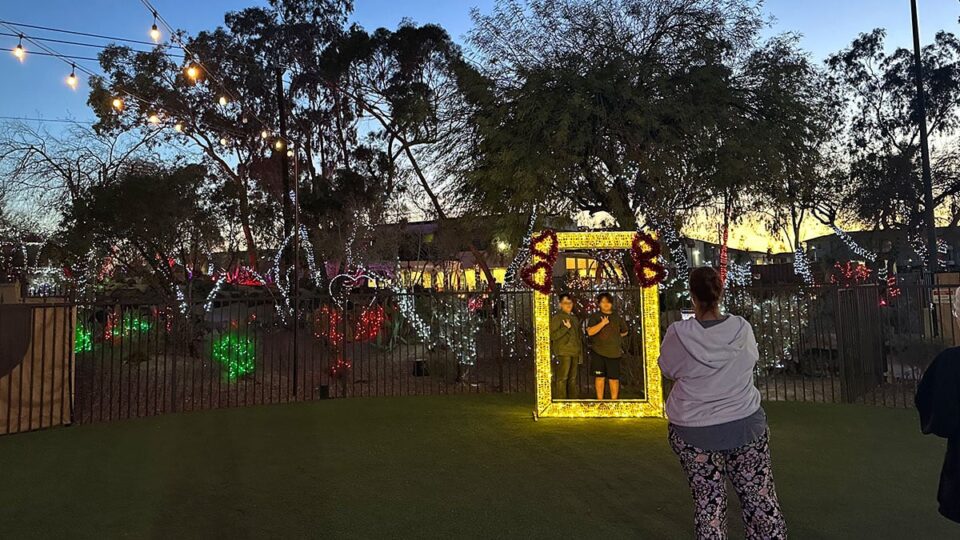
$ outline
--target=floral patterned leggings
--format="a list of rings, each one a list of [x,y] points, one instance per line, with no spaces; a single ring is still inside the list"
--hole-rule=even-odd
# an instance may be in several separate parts
[[[695,505],[695,525],[698,539],[727,539],[726,509],[727,505],[725,477],[729,477],[740,499],[745,530],[747,539],[786,539],[786,526],[777,497],[774,485],[769,447],[769,431],[752,443],[727,451],[705,451],[687,443],[671,428],[668,433],[671,447],[679,457],[682,466],[687,475]]]

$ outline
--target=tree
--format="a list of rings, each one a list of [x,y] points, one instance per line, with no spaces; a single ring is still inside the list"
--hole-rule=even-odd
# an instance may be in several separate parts
[[[335,46],[328,49],[324,64],[328,69],[315,75],[319,80],[304,75],[302,84],[334,84],[356,102],[358,114],[363,118],[372,120],[377,127],[371,137],[395,171],[413,179],[415,187],[426,196],[428,210],[444,225],[462,209],[456,196],[444,192],[452,186],[448,181],[450,169],[460,165],[456,158],[462,154],[470,135],[469,115],[465,113],[466,103],[457,82],[463,71],[468,70],[460,49],[443,29],[435,25],[418,26],[405,22],[394,31],[381,28],[370,34],[355,25]],[[485,256],[468,235],[461,243],[470,251],[491,284],[495,283]]]
[[[286,71],[316,70],[320,53],[340,31],[352,3],[334,0],[272,0],[266,8],[251,8],[225,15],[226,26],[191,38],[181,34],[174,39],[187,54],[182,61],[169,54],[170,49],[161,47],[149,52],[135,52],[126,47],[111,47],[102,52],[99,60],[107,78],[93,78],[88,102],[101,119],[96,128],[103,132],[166,127],[163,137],[168,142],[188,143],[202,152],[211,170],[234,186],[229,192],[236,197],[237,211],[251,266],[257,267],[258,243],[251,218],[256,211],[250,202],[264,193],[264,201],[281,209],[283,237],[292,230],[288,183],[283,181],[290,174],[286,143],[295,141],[294,160],[303,157],[309,166],[319,150],[321,163],[349,164],[356,135],[356,125],[344,100],[318,89],[287,93],[276,84]],[[277,138],[281,108],[302,121],[292,122],[285,141]],[[116,97],[124,99],[122,110],[112,105]]]
[[[847,48],[831,56],[827,62],[833,80],[842,88],[846,106],[844,142],[845,146],[845,188],[839,203],[824,213],[879,229],[900,228],[915,231],[923,226],[924,207],[919,158],[919,104],[914,81],[914,61],[910,50],[899,48],[888,55],[884,50],[885,31],[878,29],[861,35]],[[933,42],[922,49],[922,54],[927,120],[931,141],[935,209],[947,205],[956,210],[960,194],[960,153],[951,139],[960,125],[960,41],[951,33],[938,32]],[[960,213],[952,212],[948,223],[955,227],[960,221]]]
[[[206,255],[222,241],[217,222],[208,205],[204,192],[207,172],[203,166],[190,165],[171,169],[155,167],[125,174],[111,184],[93,187],[72,203],[64,218],[58,238],[68,263],[83,262],[90,251],[112,254],[115,265],[133,270],[146,267],[149,284],[171,303],[178,297],[177,290],[185,279],[174,271],[178,263],[189,274],[199,274]]]
[[[91,188],[110,184],[119,176],[138,169],[143,162],[152,158],[151,145],[157,133],[122,133],[111,134],[97,133],[86,126],[72,125],[61,134],[56,134],[44,129],[36,129],[22,122],[6,123],[0,137],[0,189],[33,210],[41,210],[55,219],[63,208],[71,204]]]
[[[808,106],[802,93],[778,86],[779,79],[805,69],[806,61],[788,38],[757,44],[762,21],[757,4],[746,0],[605,0],[597,3],[578,0],[502,0],[490,16],[473,13],[476,25],[470,40],[481,55],[483,78],[468,80],[464,90],[475,106],[479,135],[472,169],[462,176],[462,186],[476,206],[510,212],[538,205],[557,213],[609,212],[623,229],[679,220],[682,216],[722,203],[736,216],[758,197],[760,184],[800,163],[810,125],[803,113]]]

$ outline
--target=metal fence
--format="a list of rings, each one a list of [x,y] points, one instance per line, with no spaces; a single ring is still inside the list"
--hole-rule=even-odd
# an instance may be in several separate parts
[[[0,309],[0,435],[72,422],[87,423],[203,409],[331,398],[489,392],[532,392],[535,386],[532,353],[531,293],[522,291],[495,294],[418,292],[405,293],[373,292],[336,300],[326,297],[303,297],[297,309],[271,297],[236,297],[180,307],[113,302],[13,304]],[[919,375],[940,349],[960,343],[941,288],[906,284],[895,294],[870,285],[850,288],[745,288],[728,291],[727,309],[751,321],[761,350],[755,381],[766,400],[862,403],[902,407],[911,405]],[[677,313],[664,313],[664,327]]]
[[[947,300],[950,287],[912,284],[889,289],[868,285],[854,287],[780,288],[745,288],[728,292],[727,304],[731,312],[741,314],[749,320],[754,328],[760,350],[756,382],[766,400],[858,403],[911,408],[917,384],[924,370],[938,353],[949,346],[960,345],[960,334],[952,318]]]

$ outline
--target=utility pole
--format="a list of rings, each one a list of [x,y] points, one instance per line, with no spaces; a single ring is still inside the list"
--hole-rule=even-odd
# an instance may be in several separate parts
[[[924,192],[925,219],[927,227],[928,259],[928,269],[933,275],[938,269],[938,252],[933,194],[928,142],[928,133],[926,119],[925,94],[923,84],[921,54],[918,20],[917,1],[911,0],[912,23],[915,72],[915,81],[917,89],[918,108],[920,125],[920,136],[922,177]]]
[[[300,272],[299,191],[299,170],[295,163],[295,175],[296,195],[291,193],[291,187],[288,154],[294,147],[290,143],[287,133],[286,116],[286,103],[283,85],[283,69],[277,68],[275,73],[276,79],[276,93],[279,115],[279,139],[274,149],[280,153],[283,196],[282,214],[284,233],[284,238],[289,238],[293,233],[293,279],[291,285],[291,297],[293,312],[293,337],[292,382],[294,399],[298,396],[298,371],[300,311],[299,298]],[[296,216],[294,220],[290,220],[292,213]],[[295,201],[290,200],[295,197]]]
[[[276,79],[276,96],[279,114],[279,134],[278,145],[273,148],[280,154],[281,162],[282,186],[283,193],[282,198],[282,215],[284,234],[284,238],[288,238],[291,233],[291,211],[289,165],[287,154],[288,144],[286,120],[286,101],[283,87],[282,70],[278,68],[275,73]]]

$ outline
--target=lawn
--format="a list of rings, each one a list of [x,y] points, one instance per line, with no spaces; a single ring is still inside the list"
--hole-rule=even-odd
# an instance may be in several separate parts
[[[354,399],[206,411],[0,437],[0,538],[41,537],[226,538],[327,537],[449,538],[470,537],[567,538],[691,538],[691,503],[682,473],[665,440],[664,420],[531,419],[532,396],[489,395]],[[791,534],[795,538],[954,538],[959,530],[936,513],[935,493],[944,442],[919,435],[913,411],[846,405],[767,403],[771,422],[775,475]],[[731,506],[731,523],[738,521],[735,504]]]

